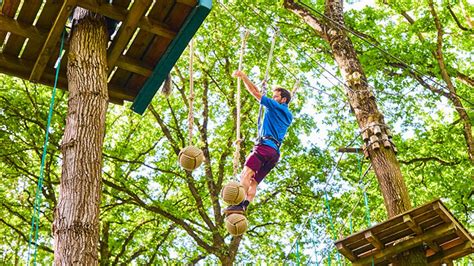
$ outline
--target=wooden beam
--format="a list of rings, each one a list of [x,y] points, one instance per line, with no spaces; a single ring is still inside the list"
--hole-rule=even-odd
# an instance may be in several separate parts
[[[109,75],[115,65],[117,60],[122,54],[136,30],[138,22],[144,15],[152,3],[152,0],[138,0],[134,1],[125,21],[121,25],[116,37],[113,42],[111,47],[109,49],[108,55],[107,57],[108,73]]]
[[[372,252],[368,254],[364,257],[356,261],[354,261],[354,265],[363,265],[371,263],[373,258],[375,263],[383,262],[385,258],[390,257],[423,244],[424,242],[433,241],[440,237],[456,232],[456,226],[453,224],[445,224],[441,226],[427,231],[423,235],[417,236],[408,240],[401,242],[396,245],[389,247],[387,247],[379,252]]]
[[[9,56],[4,54],[0,54],[0,72],[13,76],[28,80],[30,71],[34,63],[34,62]],[[124,88],[120,88],[109,84],[108,89],[109,97],[111,102],[119,104],[123,104],[124,100],[130,101],[134,100],[135,96],[130,93]],[[55,76],[54,73],[44,73],[44,74],[39,82],[44,85],[52,87],[54,86],[54,80]],[[63,75],[59,77],[57,87],[64,90],[67,90],[67,78]]]
[[[33,23],[42,4],[42,1],[31,1],[25,2],[16,19],[18,22],[30,25]],[[26,39],[25,37],[12,34],[9,38],[7,43],[3,48],[3,53],[7,53],[11,55],[19,55],[23,48],[26,43]],[[37,43],[32,42],[35,46],[39,47],[44,42]],[[29,42],[34,41],[30,39]]]
[[[377,236],[372,233],[372,231],[366,231],[364,235],[365,239],[366,239],[378,250],[382,250],[384,248],[384,244],[379,240]]]
[[[192,7],[196,6],[197,2],[197,0],[177,0],[176,3],[178,3],[186,5]]]
[[[471,236],[469,232],[467,232],[463,226],[459,224],[459,223],[452,215],[444,206],[440,201],[438,201],[433,204],[433,209],[442,219],[445,223],[453,223],[459,226],[457,226],[459,230],[456,231],[456,234],[461,238],[465,240],[474,241]]]
[[[422,228],[414,221],[410,214],[407,214],[403,216],[403,221],[412,231],[418,235],[421,235],[423,232]]]
[[[2,31],[10,32],[13,34],[27,38],[28,38],[35,41],[43,41],[44,39],[44,35],[47,33],[39,30],[34,26],[27,24],[19,22],[13,19],[3,15],[0,15],[0,23]]]
[[[152,73],[153,71],[153,67],[144,63],[144,62],[138,60],[133,58],[122,55],[117,61],[116,66],[127,71],[141,75],[145,77],[149,77]]]
[[[338,152],[349,153],[363,153],[363,149],[362,148],[346,147],[340,147],[338,150]]]
[[[357,260],[357,256],[349,249],[342,243],[337,243],[336,246],[339,252],[342,254],[351,261],[353,261]]]
[[[30,76],[30,80],[35,81],[39,81],[54,50],[57,44],[64,29],[64,26],[77,1],[78,0],[66,0],[63,4],[59,13],[48,35],[36,62],[33,68]]]
[[[143,17],[140,21],[139,26],[142,29],[149,32],[154,34],[165,38],[172,39],[177,35],[177,32],[176,32],[172,30],[165,24],[151,18],[147,17]]]
[[[434,253],[437,253],[441,251],[441,249],[439,245],[435,242],[434,241],[430,241],[426,243]]]
[[[441,262],[442,263],[447,260],[451,260],[459,258],[465,256],[474,252],[474,247],[473,242],[467,241],[462,244],[454,247],[450,249],[440,252],[433,256],[428,258],[428,262],[430,266],[441,265]]]
[[[142,88],[138,93],[131,107],[133,111],[139,114],[143,114],[161,85],[168,75],[171,70],[191,39],[195,34],[209,13],[212,7],[212,0],[199,0],[199,4],[195,6],[187,16],[177,36],[171,42],[168,46],[165,53],[160,58],[158,62],[155,66],[152,74],[145,82]]]
[[[120,7],[109,4],[98,5],[95,1],[87,0],[78,1],[78,6],[85,8],[92,11],[103,15],[118,21],[126,21],[129,11],[125,8]],[[156,35],[170,39],[173,39],[178,33],[169,28],[166,24],[155,21],[147,17],[141,17],[138,23],[138,28],[145,30]]]
[[[11,0],[9,1],[3,1],[2,5],[1,3],[1,7],[0,14],[3,16],[13,18],[19,6],[21,1],[19,0]],[[0,31],[0,46],[2,45],[6,37],[7,33],[7,31],[4,31],[3,29],[1,30]]]
[[[125,55],[121,55],[118,59],[116,63],[116,65],[120,68],[128,71],[134,73],[147,77],[151,75],[153,70],[153,66],[144,62],[131,57]],[[68,51],[68,44],[64,44],[64,50]]]
[[[421,235],[423,234],[423,230],[422,229],[411,216],[410,214],[405,214],[403,217],[403,222],[417,235]],[[429,242],[427,243],[426,243],[432,250],[435,254],[436,253],[440,251],[440,248],[438,244],[434,242]]]

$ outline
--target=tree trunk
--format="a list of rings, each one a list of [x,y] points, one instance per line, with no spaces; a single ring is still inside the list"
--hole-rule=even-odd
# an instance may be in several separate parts
[[[99,211],[101,188],[102,151],[105,128],[105,121],[108,99],[106,72],[106,51],[107,37],[104,19],[100,16],[83,9],[77,8],[74,15],[76,23],[71,33],[68,61],[68,79],[69,97],[65,131],[61,147],[63,159],[62,173],[59,192],[59,200],[55,212],[55,217],[53,225],[54,241],[54,265],[98,265]]]
[[[388,138],[390,134],[388,128],[385,124],[383,116],[378,109],[374,96],[366,81],[366,77],[351,41],[350,40],[343,29],[336,27],[330,27],[327,36],[328,41],[331,46],[333,54],[341,72],[347,82],[346,91],[350,104],[354,111],[366,145],[366,151],[368,153],[380,185],[389,218],[412,208],[408,194],[398,162],[396,158],[393,145],[389,142],[384,146],[384,140]],[[326,15],[334,21],[341,25],[344,25],[342,4],[339,0],[326,1]]]
[[[284,4],[287,9],[300,16],[313,28],[318,35],[329,43],[332,49],[332,53],[346,82],[346,93],[359,125],[365,143],[364,153],[370,158],[374,170],[377,177],[389,218],[395,216],[412,208],[407,189],[395,153],[395,148],[390,138],[391,133],[385,124],[383,116],[378,109],[375,98],[368,85],[366,77],[351,41],[343,28],[344,24],[342,1],[338,0],[325,0],[325,15],[324,22],[316,17],[303,7],[291,0],[285,0]],[[412,249],[397,260],[396,265],[428,265],[422,249]]]

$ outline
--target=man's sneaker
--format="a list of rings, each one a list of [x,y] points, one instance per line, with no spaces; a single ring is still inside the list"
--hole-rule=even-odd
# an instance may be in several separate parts
[[[236,205],[232,205],[228,207],[223,211],[225,215],[228,215],[236,213],[239,214],[245,214],[245,212],[246,208],[244,206]]]

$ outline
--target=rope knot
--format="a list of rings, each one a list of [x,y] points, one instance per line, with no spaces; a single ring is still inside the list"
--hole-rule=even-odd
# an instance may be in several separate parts
[[[235,147],[236,146],[240,146],[240,145],[243,141],[243,139],[242,138],[238,138],[240,139],[236,139],[234,142]]]

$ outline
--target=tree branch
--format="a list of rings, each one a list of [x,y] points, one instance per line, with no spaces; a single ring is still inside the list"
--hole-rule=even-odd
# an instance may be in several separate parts
[[[458,19],[456,15],[453,11],[450,4],[449,3],[448,1],[447,7],[451,16],[452,16],[457,25],[461,30],[465,31],[469,31],[471,30],[463,26],[462,25]]]
[[[317,35],[326,40],[328,40],[328,38],[326,34],[326,30],[327,26],[321,21],[318,19],[304,7],[297,3],[296,1],[292,0],[284,0],[283,5],[284,7],[302,18],[306,23],[312,27]]]
[[[175,216],[158,205],[149,205],[142,201],[140,197],[139,197],[134,193],[126,188],[117,185],[105,179],[103,179],[104,184],[117,190],[123,192],[132,198],[134,204],[152,212],[159,214],[177,224],[187,232],[196,242],[199,246],[203,248],[207,251],[211,253],[216,253],[220,250],[208,244],[202,239],[200,238],[192,227],[182,219]]]

